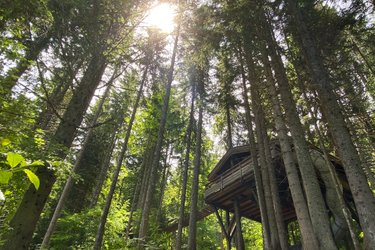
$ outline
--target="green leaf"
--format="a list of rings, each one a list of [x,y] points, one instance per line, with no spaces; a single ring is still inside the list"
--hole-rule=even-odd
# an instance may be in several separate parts
[[[15,153],[9,152],[7,155],[7,162],[10,166],[12,168],[16,167],[19,164],[25,161],[24,157],[22,155]]]
[[[3,184],[8,184],[10,179],[12,176],[12,172],[4,171],[0,171],[0,183]]]
[[[24,169],[23,171],[24,171],[29,179],[36,189],[38,189],[40,184],[40,180],[39,179],[33,172],[28,169]]]
[[[37,160],[33,162],[29,165],[28,164],[29,167],[40,166],[44,165],[44,162],[39,160]]]
[[[12,142],[8,139],[3,139],[1,142],[1,144],[3,147],[7,146]]]

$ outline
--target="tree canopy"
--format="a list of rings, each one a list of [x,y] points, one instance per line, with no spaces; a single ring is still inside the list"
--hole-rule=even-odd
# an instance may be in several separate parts
[[[375,239],[375,35],[374,1],[285,0],[269,1],[243,0],[180,1],[92,0],[5,0],[0,6],[0,249],[291,249],[374,249]],[[245,188],[253,200],[226,190],[223,178],[235,173],[241,163],[251,173],[253,184]],[[216,183],[221,183],[220,192],[228,192],[226,206],[208,202],[207,190]],[[257,220],[241,217],[249,202],[253,202],[259,215]],[[227,161],[229,165],[216,179],[208,176],[213,169]],[[221,158],[244,145],[250,145],[247,153]],[[287,208],[293,213],[287,218]]]

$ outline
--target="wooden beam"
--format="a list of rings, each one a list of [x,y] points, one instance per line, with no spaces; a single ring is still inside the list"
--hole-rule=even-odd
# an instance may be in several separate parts
[[[214,208],[212,206],[208,205],[202,209],[198,212],[197,218],[197,222],[198,221],[203,219],[214,212]],[[175,232],[178,228],[178,221],[175,221],[170,224],[166,226],[161,228],[162,231],[167,232]],[[189,220],[190,214],[186,214],[184,217],[183,221],[182,226],[185,227],[189,225]]]
[[[232,239],[236,228],[236,225],[235,216],[233,216],[229,225],[228,229],[230,228],[229,234],[231,239]]]
[[[227,242],[230,238],[230,236],[228,234],[222,219],[219,213],[218,212],[217,206],[216,208],[214,205],[214,208],[215,214],[219,222],[219,224],[221,228],[223,233],[224,233],[225,237],[227,240]]]
[[[241,219],[240,208],[240,202],[238,198],[237,197],[234,201],[234,211],[235,211],[234,215],[236,222],[237,225],[236,230],[236,245],[238,250],[245,250],[244,241],[242,233]]]

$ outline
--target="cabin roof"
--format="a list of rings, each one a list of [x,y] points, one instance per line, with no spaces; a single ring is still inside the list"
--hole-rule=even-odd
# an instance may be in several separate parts
[[[208,180],[212,181],[218,175],[231,167],[231,162],[238,160],[242,161],[245,156],[250,156],[250,146],[248,145],[242,145],[244,146],[240,146],[229,149],[226,153],[220,160],[208,176]]]

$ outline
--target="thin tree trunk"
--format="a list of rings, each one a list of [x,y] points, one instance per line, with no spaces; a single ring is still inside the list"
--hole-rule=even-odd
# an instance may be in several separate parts
[[[322,59],[316,47],[304,22],[299,9],[294,1],[288,0],[287,5],[293,21],[297,24],[295,28],[297,29],[296,35],[300,37],[302,50],[304,54],[305,61],[310,71],[311,76],[314,81],[313,87],[317,90],[321,104],[323,113],[328,123],[328,127],[333,136],[334,141],[343,163],[344,167],[357,209],[362,229],[364,230],[365,245],[370,248],[375,245],[375,212],[375,199],[373,194],[369,187],[366,177],[361,165],[360,159],[354,145],[350,134],[348,130],[342,113],[336,100],[328,74],[326,70]]]
[[[272,157],[270,147],[270,142],[265,130],[263,132],[263,138],[266,158],[268,169],[270,181],[270,185],[275,215],[276,223],[278,231],[279,236],[280,246],[282,250],[288,250],[288,236],[286,231],[286,227],[284,221],[280,199],[277,179],[276,176],[276,171],[275,166],[272,161]],[[265,124],[264,116],[261,123],[261,124]]]
[[[50,239],[55,229],[57,221],[60,216],[65,203],[67,197],[72,187],[74,181],[72,175],[70,175],[67,180],[57,204],[50,222],[46,233],[44,237],[41,245],[41,249],[47,249],[49,245]],[[112,84],[111,79],[101,99],[96,112],[91,122],[83,143],[80,152],[79,152],[72,170],[72,173],[75,173],[82,161],[86,145],[87,145],[92,135],[94,128],[93,126],[96,124],[98,119],[101,114],[104,103],[107,98],[111,88]]]
[[[234,201],[234,209],[236,225],[236,249],[239,250],[245,250],[245,246],[243,237],[242,232],[241,216],[240,211],[240,202],[238,198],[237,197]]]
[[[232,125],[230,111],[230,107],[228,103],[226,103],[225,106],[226,115],[227,129],[227,145],[228,149],[231,149],[233,146],[232,132],[232,128],[231,123]]]
[[[263,53],[263,63],[267,80],[267,85],[272,105],[273,112],[272,112],[277,132],[287,176],[290,189],[297,217],[298,222],[300,226],[303,245],[304,249],[309,250],[313,250],[317,248],[318,242],[311,223],[309,212],[302,187],[299,179],[299,175],[293,155],[291,145],[289,139],[287,130],[279,102],[271,68],[268,61],[268,57]]]
[[[40,180],[40,185],[37,191],[32,185],[27,190],[20,205],[10,223],[10,227],[14,229],[4,236],[4,243],[1,249],[12,250],[27,249],[29,245],[38,220],[51,191],[52,187],[56,180],[56,177],[51,169],[46,166],[38,168],[36,174]],[[51,141],[68,149],[71,145],[73,140],[78,126],[81,124],[82,120],[96,89],[100,82],[102,76],[106,67],[106,59],[99,50],[93,57],[79,85],[75,91],[71,100],[64,114],[63,118],[56,131]],[[63,159],[66,155],[66,150],[60,150],[56,155]]]
[[[239,58],[241,65],[242,87],[243,88],[242,92],[244,101],[245,113],[248,135],[250,147],[250,154],[252,158],[253,168],[255,178],[257,195],[258,197],[258,203],[260,210],[262,224],[263,234],[263,241],[264,249],[271,249],[270,230],[268,221],[268,217],[265,202],[264,193],[261,174],[260,172],[260,168],[258,164],[258,154],[256,148],[257,147],[252,126],[252,120],[250,110],[250,106],[248,98],[248,90],[246,84],[246,77],[244,69],[242,56],[239,52]]]
[[[129,213],[129,217],[126,229],[125,230],[125,234],[124,239],[126,243],[129,238],[130,231],[132,226],[134,213],[137,207],[137,203],[139,198],[139,195],[142,183],[138,181],[135,188],[133,196],[132,203]],[[143,175],[144,169],[144,165],[142,165],[141,168],[140,172],[138,174],[138,178]]]
[[[143,89],[146,79],[148,72],[149,64],[147,64],[145,68],[137,95],[134,105],[129,123],[127,129],[125,137],[120,154],[118,158],[116,167],[112,177],[112,180],[110,188],[102,213],[95,240],[93,248],[95,250],[101,249],[102,242],[106,223],[109,211],[115,190],[123,161],[128,147],[128,143],[131,133],[137,110],[143,93]]]
[[[89,208],[91,208],[95,207],[99,199],[99,196],[107,176],[107,173],[109,169],[111,164],[111,160],[114,148],[115,148],[117,140],[117,133],[113,133],[111,140],[111,145],[104,160],[102,165],[100,169],[99,178],[95,186],[89,206]],[[120,122],[122,124],[118,125],[116,130],[117,130],[121,128],[123,123],[123,116]]]
[[[157,212],[156,221],[157,223],[161,223],[162,208],[164,196],[165,191],[167,183],[169,172],[168,159],[169,153],[169,149],[170,145],[171,144],[167,143],[166,152],[163,167],[164,168],[160,187],[160,192],[159,203]]]
[[[253,61],[250,58],[249,76],[252,77],[255,84],[252,84],[251,91],[252,101],[255,111],[254,113],[256,122],[258,142],[261,161],[263,166],[262,173],[262,178],[264,175],[263,185],[269,185],[268,189],[265,186],[265,193],[269,192],[270,212],[269,213],[273,217],[269,216],[270,228],[275,228],[272,232],[273,234],[277,234],[278,237],[271,237],[273,249],[287,249],[288,247],[287,236],[283,219],[278,190],[278,187],[276,179],[274,166],[272,163],[272,159],[269,142],[265,125],[266,123],[263,109],[261,104],[261,100],[259,92],[259,86],[256,81],[254,72],[255,66]],[[271,222],[274,218],[275,222]]]
[[[189,220],[188,243],[188,250],[194,250],[197,248],[196,243],[197,225],[196,227],[197,221],[198,209],[197,205],[198,199],[199,179],[201,160],[202,133],[203,121],[203,94],[204,88],[203,84],[204,79],[201,73],[199,73],[197,87],[199,98],[197,105],[199,110],[198,113],[198,122],[196,136],[196,145],[195,150],[193,174],[192,187],[190,201],[190,215]]]
[[[229,228],[231,220],[230,219],[230,212],[226,210],[225,213],[225,219],[227,228]],[[231,250],[232,248],[232,238],[228,237],[227,240],[227,250]]]
[[[180,34],[180,23],[181,17],[179,17],[178,25],[175,39],[172,53],[171,64],[169,69],[163,102],[162,113],[161,111],[162,116],[160,122],[156,145],[155,148],[149,174],[149,180],[145,197],[142,215],[139,232],[139,237],[144,241],[148,233],[149,220],[151,204],[153,193],[157,175],[157,166],[159,165],[160,155],[161,150],[163,142],[165,128],[167,119],[167,115],[169,107],[169,103],[174,71],[176,57],[177,51],[177,47]],[[143,247],[141,240],[138,245],[138,249],[142,249]]]
[[[248,67],[248,76],[251,83],[250,90],[252,102],[253,111],[255,119],[257,143],[258,152],[260,161],[261,174],[264,192],[265,202],[270,230],[271,249],[280,249],[280,244],[278,234],[278,230],[274,211],[273,206],[273,201],[271,193],[269,175],[264,145],[262,130],[263,125],[261,119],[263,111],[261,106],[261,102],[259,94],[257,87],[257,78],[255,74],[254,67],[255,66],[251,55],[247,55],[246,60]]]
[[[183,170],[182,177],[181,198],[179,210],[179,218],[177,235],[176,240],[176,250],[180,250],[181,248],[182,242],[182,238],[183,220],[185,216],[185,206],[188,176],[188,172],[190,159],[191,141],[191,136],[194,117],[194,106],[196,91],[195,92],[196,86],[195,79],[193,76],[194,82],[192,82],[192,89],[191,106],[189,118],[189,121],[186,133],[186,150],[185,154]]]
[[[142,164],[144,169],[142,177],[142,181],[140,193],[139,198],[137,204],[137,208],[142,209],[144,204],[147,188],[149,177],[149,171],[147,171],[147,166],[150,166],[152,162],[152,159],[155,148],[156,145],[152,141],[152,145],[146,149],[144,153],[143,160]]]

